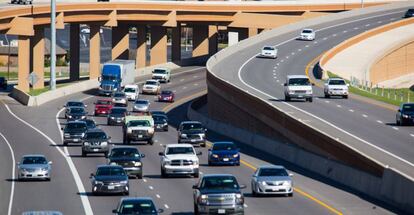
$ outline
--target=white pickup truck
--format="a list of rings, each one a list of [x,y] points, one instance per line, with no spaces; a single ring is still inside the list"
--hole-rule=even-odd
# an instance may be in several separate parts
[[[126,116],[125,119],[125,123],[123,127],[123,142],[127,144],[128,144],[132,141],[147,141],[148,144],[153,145],[153,138],[155,131],[154,126],[154,122],[151,116],[146,116],[142,115],[144,116]]]
[[[201,155],[201,152],[196,152],[194,148],[191,144],[167,144],[164,151],[159,153],[161,157],[161,176],[166,177],[169,175],[191,175],[198,179],[199,175],[199,160],[197,155]]]

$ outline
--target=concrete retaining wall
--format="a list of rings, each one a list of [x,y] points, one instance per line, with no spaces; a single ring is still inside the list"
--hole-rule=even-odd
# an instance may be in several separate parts
[[[403,176],[395,170],[389,168],[385,168],[381,176],[376,176],[349,166],[331,159],[313,153],[304,149],[265,137],[251,131],[234,126],[230,124],[217,121],[203,115],[197,111],[197,108],[205,104],[207,97],[203,96],[191,104],[187,111],[187,117],[192,120],[196,120],[201,122],[209,129],[248,145],[254,148],[270,154],[296,165],[309,171],[339,183],[355,191],[363,193],[374,199],[381,201],[398,208],[411,215],[414,210],[414,188],[412,180]]]

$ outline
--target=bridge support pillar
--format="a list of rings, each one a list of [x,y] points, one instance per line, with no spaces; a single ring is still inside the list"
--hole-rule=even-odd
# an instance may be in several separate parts
[[[29,75],[30,65],[30,37],[26,36],[18,36],[18,84],[17,88],[24,92],[29,92],[30,88],[29,83],[29,78],[28,80]]]
[[[181,60],[181,31],[182,29],[180,24],[178,22],[177,27],[172,27],[172,48],[171,46],[172,52],[172,62],[180,64]]]
[[[150,59],[150,63],[151,67],[153,65],[162,64],[167,62],[167,34],[166,27],[160,26],[151,26],[151,46]]]
[[[249,28],[248,31],[248,36],[249,38],[258,34],[258,28]]]
[[[36,75],[37,79],[37,82],[33,85],[33,89],[40,89],[44,88],[44,53],[45,47],[44,32],[44,28],[42,27],[35,27],[35,35],[30,39],[31,51],[32,51],[31,62],[30,61],[31,67],[30,72],[32,72]]]
[[[209,40],[208,36],[209,30],[208,25],[196,25],[194,26],[193,27],[193,39],[192,37],[193,44],[192,57],[199,57],[208,55],[209,49]]]
[[[208,40],[209,46],[209,55],[211,56],[218,52],[218,26],[210,25],[209,28],[209,42]]]
[[[78,24],[70,24],[70,71],[69,78],[70,76],[70,81],[78,81],[80,77],[80,25]]]
[[[249,29],[247,28],[241,28],[229,27],[227,28],[228,32],[228,37],[229,39],[228,44],[229,46],[233,45],[238,42],[242,40],[247,39],[249,35]]]
[[[137,41],[136,60],[136,69],[146,67],[147,49],[146,45],[146,41],[147,29],[145,25],[138,25],[137,27],[136,25],[137,31]]]
[[[119,59],[129,60],[129,26],[125,24],[119,24],[118,27],[113,27],[112,30],[112,60]]]
[[[95,79],[99,77],[100,75],[100,29],[100,25],[90,25],[90,57],[89,74],[89,78],[91,79]]]

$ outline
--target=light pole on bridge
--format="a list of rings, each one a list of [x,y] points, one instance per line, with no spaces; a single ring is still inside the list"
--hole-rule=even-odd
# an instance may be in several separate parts
[[[55,27],[56,21],[56,0],[51,0],[51,20],[50,29],[51,33],[50,50],[50,89],[55,91],[56,87],[56,25]]]

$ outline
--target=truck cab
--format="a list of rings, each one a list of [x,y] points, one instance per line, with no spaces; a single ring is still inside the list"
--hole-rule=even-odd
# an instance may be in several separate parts
[[[102,70],[101,76],[99,80],[100,82],[99,92],[101,95],[105,95],[109,96],[113,94],[113,93],[117,91],[121,91],[124,86],[128,84],[133,84],[135,77],[135,61],[131,60],[114,60],[116,61],[111,61],[104,64]]]

